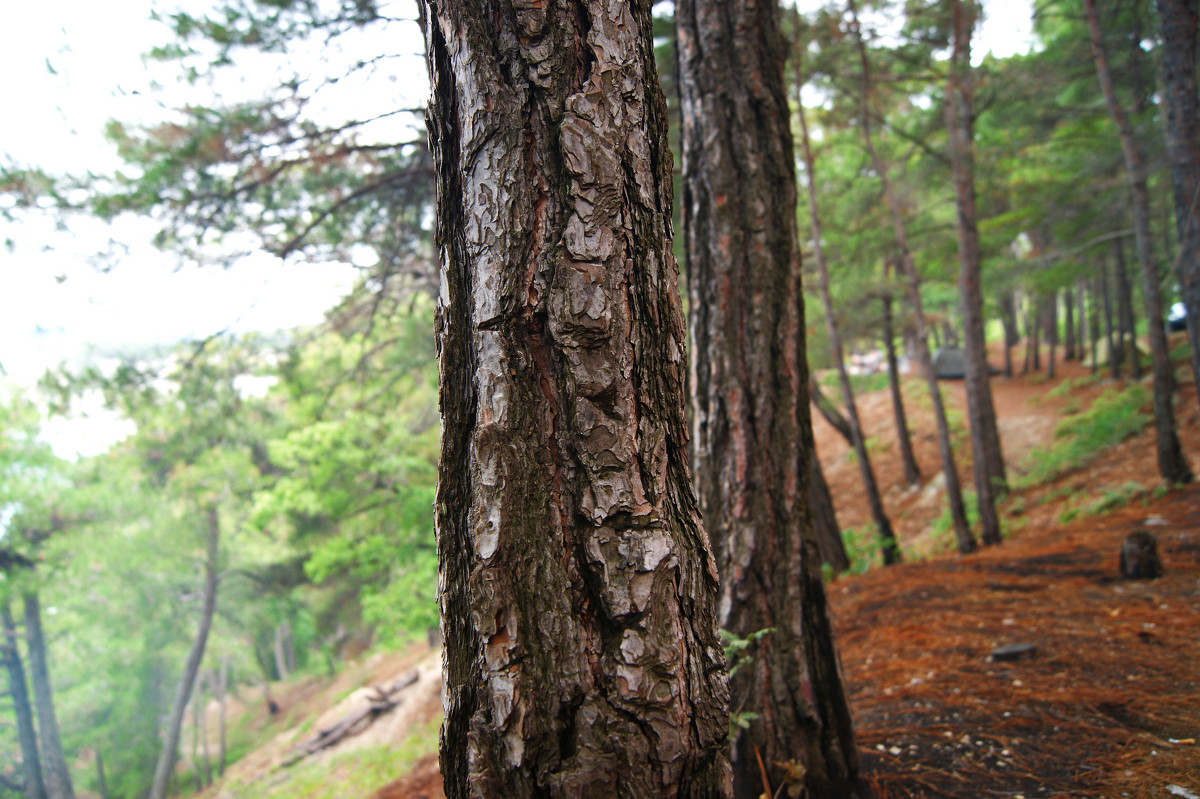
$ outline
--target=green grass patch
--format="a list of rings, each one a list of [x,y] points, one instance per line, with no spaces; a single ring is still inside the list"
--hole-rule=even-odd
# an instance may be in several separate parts
[[[226,786],[221,795],[237,799],[336,799],[355,796],[368,796],[380,787],[409,773],[416,761],[425,755],[436,751],[440,718],[412,728],[404,741],[395,746],[370,746],[329,756],[313,756],[278,774],[273,779]]]
[[[1151,400],[1147,391],[1141,384],[1134,384],[1122,391],[1104,395],[1097,399],[1088,410],[1072,415],[1060,422],[1055,431],[1055,443],[1047,448],[1034,450],[1026,460],[1026,473],[1018,482],[1018,487],[1033,485],[1046,481],[1082,465],[1099,452],[1138,432],[1149,422],[1151,418],[1141,410]]]
[[[930,529],[930,537],[937,551],[946,552],[957,550],[957,541],[953,528],[953,520],[951,510],[947,504],[942,513],[933,523]],[[969,529],[976,529],[979,524],[979,519],[977,505],[977,498],[975,492],[967,490],[962,492],[962,498],[967,518]]]
[[[869,523],[860,528],[849,528],[843,531],[842,536],[847,555],[850,561],[850,566],[847,571],[851,574],[865,574],[877,561],[882,562],[880,555],[881,546],[873,523]]]

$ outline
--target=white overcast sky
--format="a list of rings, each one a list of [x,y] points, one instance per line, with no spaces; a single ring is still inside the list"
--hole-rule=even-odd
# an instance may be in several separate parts
[[[184,268],[146,243],[154,226],[131,219],[113,228],[83,219],[71,223],[69,231],[58,230],[51,219],[25,215],[19,224],[0,223],[0,242],[13,242],[0,248],[0,363],[10,379],[26,385],[61,360],[75,358],[91,344],[108,348],[200,337],[228,328],[270,330],[314,322],[345,293],[354,276],[351,267],[325,264],[283,266],[268,256],[250,259],[233,270]],[[0,125],[0,158],[22,165],[38,165],[52,172],[107,173],[119,166],[114,150],[101,135],[107,119],[135,120],[158,114],[156,102],[178,102],[170,87],[176,72],[159,64],[152,73],[141,57],[152,46],[169,40],[165,27],[149,19],[155,0],[120,0],[112,4],[85,0],[58,0],[46,3],[20,2],[6,8],[7,41],[0,51],[0,107],[6,110]],[[977,55],[989,49],[1003,55],[1028,46],[1029,1],[986,2],[987,13]],[[97,273],[90,260],[113,238],[129,249],[111,273]],[[400,71],[410,97],[424,94],[424,68],[416,61]],[[165,88],[156,93],[147,90],[156,78]],[[396,0],[402,14],[409,14],[407,1]]]

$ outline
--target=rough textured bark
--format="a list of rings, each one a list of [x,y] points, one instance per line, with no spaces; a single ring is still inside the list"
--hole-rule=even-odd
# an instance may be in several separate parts
[[[965,554],[976,549],[976,543],[969,529],[958,476],[951,447],[949,427],[928,344],[929,334],[920,294],[920,281],[911,254],[906,227],[886,167],[875,147],[870,122],[870,70],[865,45],[861,36],[856,3],[851,0],[849,6],[852,17],[852,30],[857,46],[861,68],[861,84],[859,122],[866,148],[882,184],[897,246],[900,265],[906,281],[907,297],[913,312],[916,329],[915,341],[918,360],[926,376],[938,432],[939,453],[946,485],[946,492],[959,551]]]
[[[836,516],[836,509],[815,448],[811,452],[810,481],[810,491],[809,495],[815,534],[822,562],[830,566],[835,574],[844,571],[850,567],[850,563],[841,534],[841,528]]]
[[[176,762],[184,717],[200,667],[217,604],[220,525],[217,507],[211,505],[207,512],[206,552],[201,612],[197,632],[186,658],[182,675],[166,725],[165,733],[156,766],[152,786],[149,795],[150,799],[164,799]]]
[[[885,290],[881,297],[883,337],[888,373],[889,385],[898,444],[907,485],[912,488],[920,483],[920,472],[914,456],[901,390],[900,377],[895,349],[892,306],[893,300],[890,290]]]
[[[1158,465],[1161,477],[1171,482],[1191,482],[1192,473],[1180,446],[1172,403],[1174,378],[1169,359],[1160,296],[1158,275],[1151,249],[1150,214],[1145,159],[1138,145],[1128,118],[1116,97],[1102,36],[1095,0],[1083,0],[1098,78],[1108,107],[1119,133],[1132,199],[1136,248],[1142,279],[1142,288],[1153,363],[1154,405]]]
[[[5,601],[0,604],[0,619],[3,625],[3,656],[8,676],[9,693],[13,702],[21,751],[24,788],[23,795],[28,799],[45,799],[46,794],[42,778],[42,771],[32,708],[29,697],[24,668],[18,645],[18,634],[9,603]]]
[[[37,592],[25,592],[23,598],[30,676],[34,697],[46,794],[49,799],[72,799],[74,795],[69,769],[62,747],[53,701],[45,639],[41,623],[40,602]]]
[[[846,411],[851,443],[855,452],[866,495],[881,547],[884,565],[891,565],[901,561],[898,543],[883,505],[882,498],[869,457],[852,387],[845,364],[844,353],[829,287],[829,277],[821,244],[821,223],[816,202],[814,157],[811,149],[803,107],[798,104],[803,158],[809,178],[806,182],[809,194],[809,212],[814,251],[814,259],[817,269],[819,294],[823,306],[827,333]]]
[[[727,754],[728,684],[716,621],[717,571],[698,511],[687,461],[685,332],[670,237],[672,165],[666,137],[666,108],[653,63],[650,2],[588,0],[500,3],[489,0],[436,0],[420,6],[433,91],[428,128],[437,172],[437,241],[441,263],[438,338],[443,435],[436,512],[444,673],[441,765],[447,797],[718,797],[732,790]]]
[[[730,680],[731,707],[756,716],[734,732],[732,758],[735,797],[756,797],[764,791],[760,760],[772,787],[789,778],[786,763],[802,764],[805,776],[788,790],[806,790],[810,796],[845,796],[856,776],[857,760],[847,704],[836,661],[817,662],[834,653],[808,496],[813,447],[807,387],[804,309],[796,225],[796,184],[789,108],[782,75],[786,51],[775,0],[677,0],[675,9],[683,152],[682,212],[689,292],[697,495],[722,578],[721,626],[742,639],[767,628],[773,631],[754,642],[751,660]],[[853,430],[857,422],[852,399],[846,407]]]
[[[947,83],[946,117],[949,149],[956,200],[956,223],[960,267],[959,282],[963,320],[963,344],[968,423],[973,453],[973,472],[983,545],[999,544],[1001,540],[1000,527],[995,505],[997,497],[1006,490],[1007,481],[990,384],[990,370],[986,353],[985,324],[981,286],[981,262],[976,210],[974,170],[973,93],[970,58],[970,41],[976,17],[976,3],[951,0],[953,39]]]
[[[1179,249],[1177,258],[1178,274],[1188,312],[1187,331],[1191,349],[1191,363],[1196,385],[1200,387],[1200,106],[1197,99],[1196,63],[1197,59],[1197,31],[1200,24],[1200,0],[1157,0],[1161,40],[1162,92],[1166,113],[1165,126],[1167,150],[1173,183],[1176,227]]]

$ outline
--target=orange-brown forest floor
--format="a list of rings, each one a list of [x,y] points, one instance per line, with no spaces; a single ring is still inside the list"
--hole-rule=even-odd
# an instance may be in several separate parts
[[[838,643],[855,720],[862,771],[881,799],[896,797],[1160,797],[1200,795],[1200,570],[1200,486],[1165,489],[1157,478],[1153,426],[1051,482],[1013,492],[1003,506],[1004,544],[964,557],[947,551],[947,536],[930,532],[944,505],[932,423],[919,381],[909,380],[905,392],[923,488],[906,490],[896,452],[890,402],[886,390],[862,396],[860,409],[888,510],[907,556],[905,564],[837,578],[829,586]],[[1089,374],[1081,364],[1059,362],[1057,379],[1047,380],[1044,369],[1025,377],[993,378],[992,385],[1010,480],[1020,478],[1034,448],[1050,446],[1057,422],[1115,385],[1106,378],[1047,396],[1060,382]],[[816,440],[843,529],[868,522],[858,468],[835,433],[817,417]],[[1118,552],[1127,532],[1140,527],[1155,531],[1166,575],[1148,583],[1118,581]],[[1176,407],[1183,447],[1200,475],[1200,408],[1191,379],[1182,380]],[[377,799],[442,797],[436,761],[430,756],[410,775],[375,794]],[[1032,657],[1013,662],[991,662],[994,647],[1019,643],[1034,644]],[[963,443],[958,466],[964,487],[971,486],[969,448]],[[946,383],[949,404],[964,407],[961,383]],[[1125,504],[1093,516],[1086,509],[1106,500]]]

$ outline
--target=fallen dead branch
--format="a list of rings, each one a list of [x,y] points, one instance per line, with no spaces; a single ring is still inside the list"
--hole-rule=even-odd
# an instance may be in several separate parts
[[[371,687],[371,695],[367,704],[343,717],[329,727],[322,729],[313,737],[295,746],[290,751],[280,767],[289,767],[309,756],[332,746],[367,729],[376,719],[390,711],[400,703],[402,691],[419,681],[419,672],[414,670],[388,685],[376,685]]]

